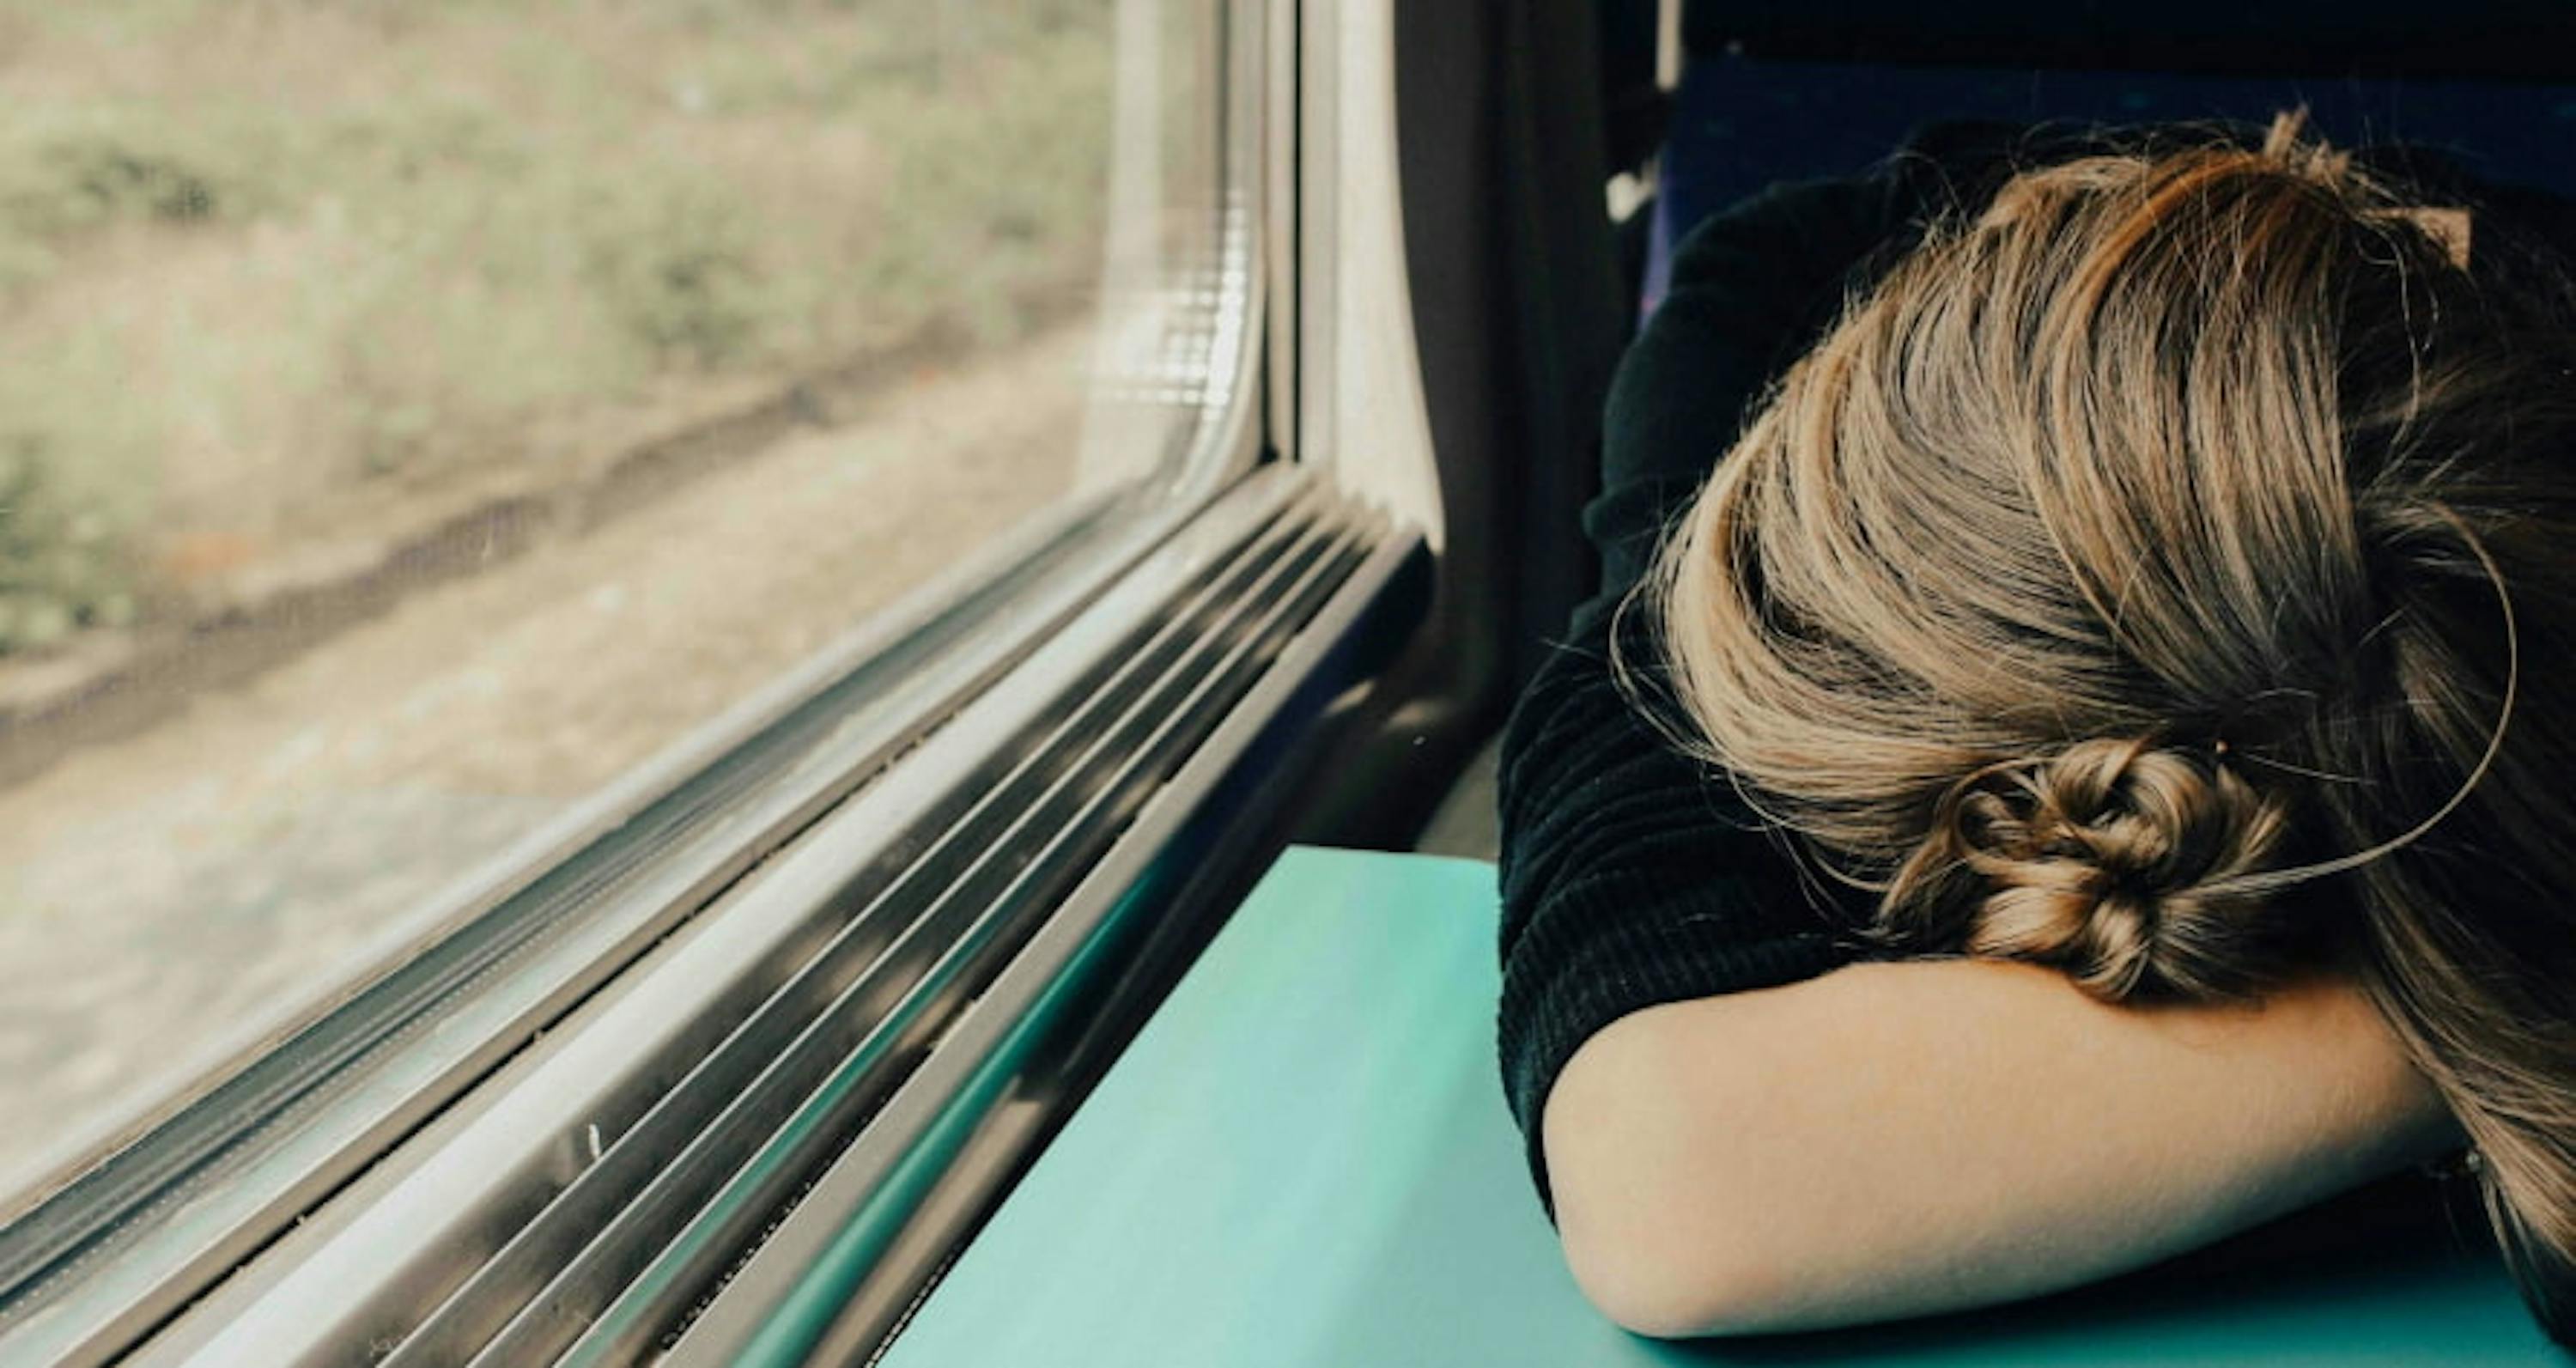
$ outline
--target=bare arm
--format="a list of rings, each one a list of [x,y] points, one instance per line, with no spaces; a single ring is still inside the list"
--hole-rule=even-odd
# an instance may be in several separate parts
[[[1651,1008],[1622,1018],[1587,1041],[1562,1072],[1545,1107],[1543,1136],[1567,1258],[1586,1293],[1610,1317],[1638,1333],[1671,1336],[1816,1328],[2011,1300],[2097,1279],[2203,1244],[2462,1143],[2455,1122],[2356,987],[2322,978],[2280,991],[2259,1008],[2104,1006],[2049,969],[1992,960],[1857,964],[1802,983]]]

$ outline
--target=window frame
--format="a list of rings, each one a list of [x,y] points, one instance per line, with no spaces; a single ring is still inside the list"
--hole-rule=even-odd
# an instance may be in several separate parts
[[[1221,363],[1188,430],[1189,453],[1138,488],[1059,512],[1033,531],[1037,544],[997,544],[900,601],[457,882],[375,943],[370,968],[233,1033],[222,1062],[146,1108],[96,1124],[0,1217],[0,1351],[93,1362],[126,1352],[387,1160],[415,1134],[431,1135],[534,1041],[615,987],[621,976],[753,869],[806,837],[825,816],[909,762],[904,755],[983,698],[1223,503],[1246,503],[1246,480],[1270,459],[1295,456],[1297,357],[1295,310],[1271,305],[1295,283],[1295,0],[1217,6],[1224,35],[1222,222],[1215,323]],[[1392,534],[1368,559],[1366,604],[1335,606],[1341,631],[1352,630],[1415,552]],[[549,889],[595,885],[623,890],[537,915]],[[710,809],[733,818],[724,832],[662,819]],[[1140,846],[1115,866],[1133,873]]]

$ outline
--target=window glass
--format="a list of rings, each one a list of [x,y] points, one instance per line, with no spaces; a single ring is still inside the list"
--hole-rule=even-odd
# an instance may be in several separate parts
[[[471,869],[933,575],[1016,538],[1074,499],[1172,472],[1234,380],[1224,250],[1243,217],[1223,203],[1222,35],[1215,3],[1101,0],[0,0],[0,575],[0,1198],[80,1137],[204,1067],[215,1041],[331,988],[372,941]]]

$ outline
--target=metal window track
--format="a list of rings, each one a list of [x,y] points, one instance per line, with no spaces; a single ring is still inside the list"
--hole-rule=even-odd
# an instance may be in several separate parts
[[[263,1242],[757,862],[861,784],[1027,651],[1032,638],[1069,619],[1177,510],[1146,514],[1094,506],[1067,520],[1019,567],[988,556],[687,738],[635,774],[460,881],[458,894],[354,990],[285,1027],[263,1031],[183,1107],[147,1126],[0,1227],[0,1363],[101,1363]]]
[[[990,996],[1007,971],[1027,979],[1031,945],[1066,934],[1058,919],[1106,874],[1132,868],[1141,818],[1172,778],[1318,631],[1379,599],[1418,544],[1286,467],[1273,467],[1221,499],[871,785],[857,791],[701,914],[696,933],[640,960],[621,996],[566,1029],[471,1120],[325,1236],[288,1251],[256,1297],[192,1343],[191,1363],[456,1365],[638,1362],[685,1328],[703,1345],[747,1326],[748,1289],[784,1289],[774,1271],[719,1296],[769,1248],[768,1269],[862,1206],[898,1211],[935,1121],[981,1104],[973,1080],[999,1029]],[[711,1302],[724,1312],[693,1328],[694,1312]]]

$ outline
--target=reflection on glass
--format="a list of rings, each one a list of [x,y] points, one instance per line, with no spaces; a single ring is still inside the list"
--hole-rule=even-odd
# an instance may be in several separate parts
[[[1138,480],[1184,449],[1229,342],[1215,340],[1221,126],[1218,7],[1143,0],[465,0],[450,3],[0,0],[0,538],[0,1201],[109,1119],[172,1088],[245,1028],[317,996],[466,871],[927,578],[1082,493]]]

